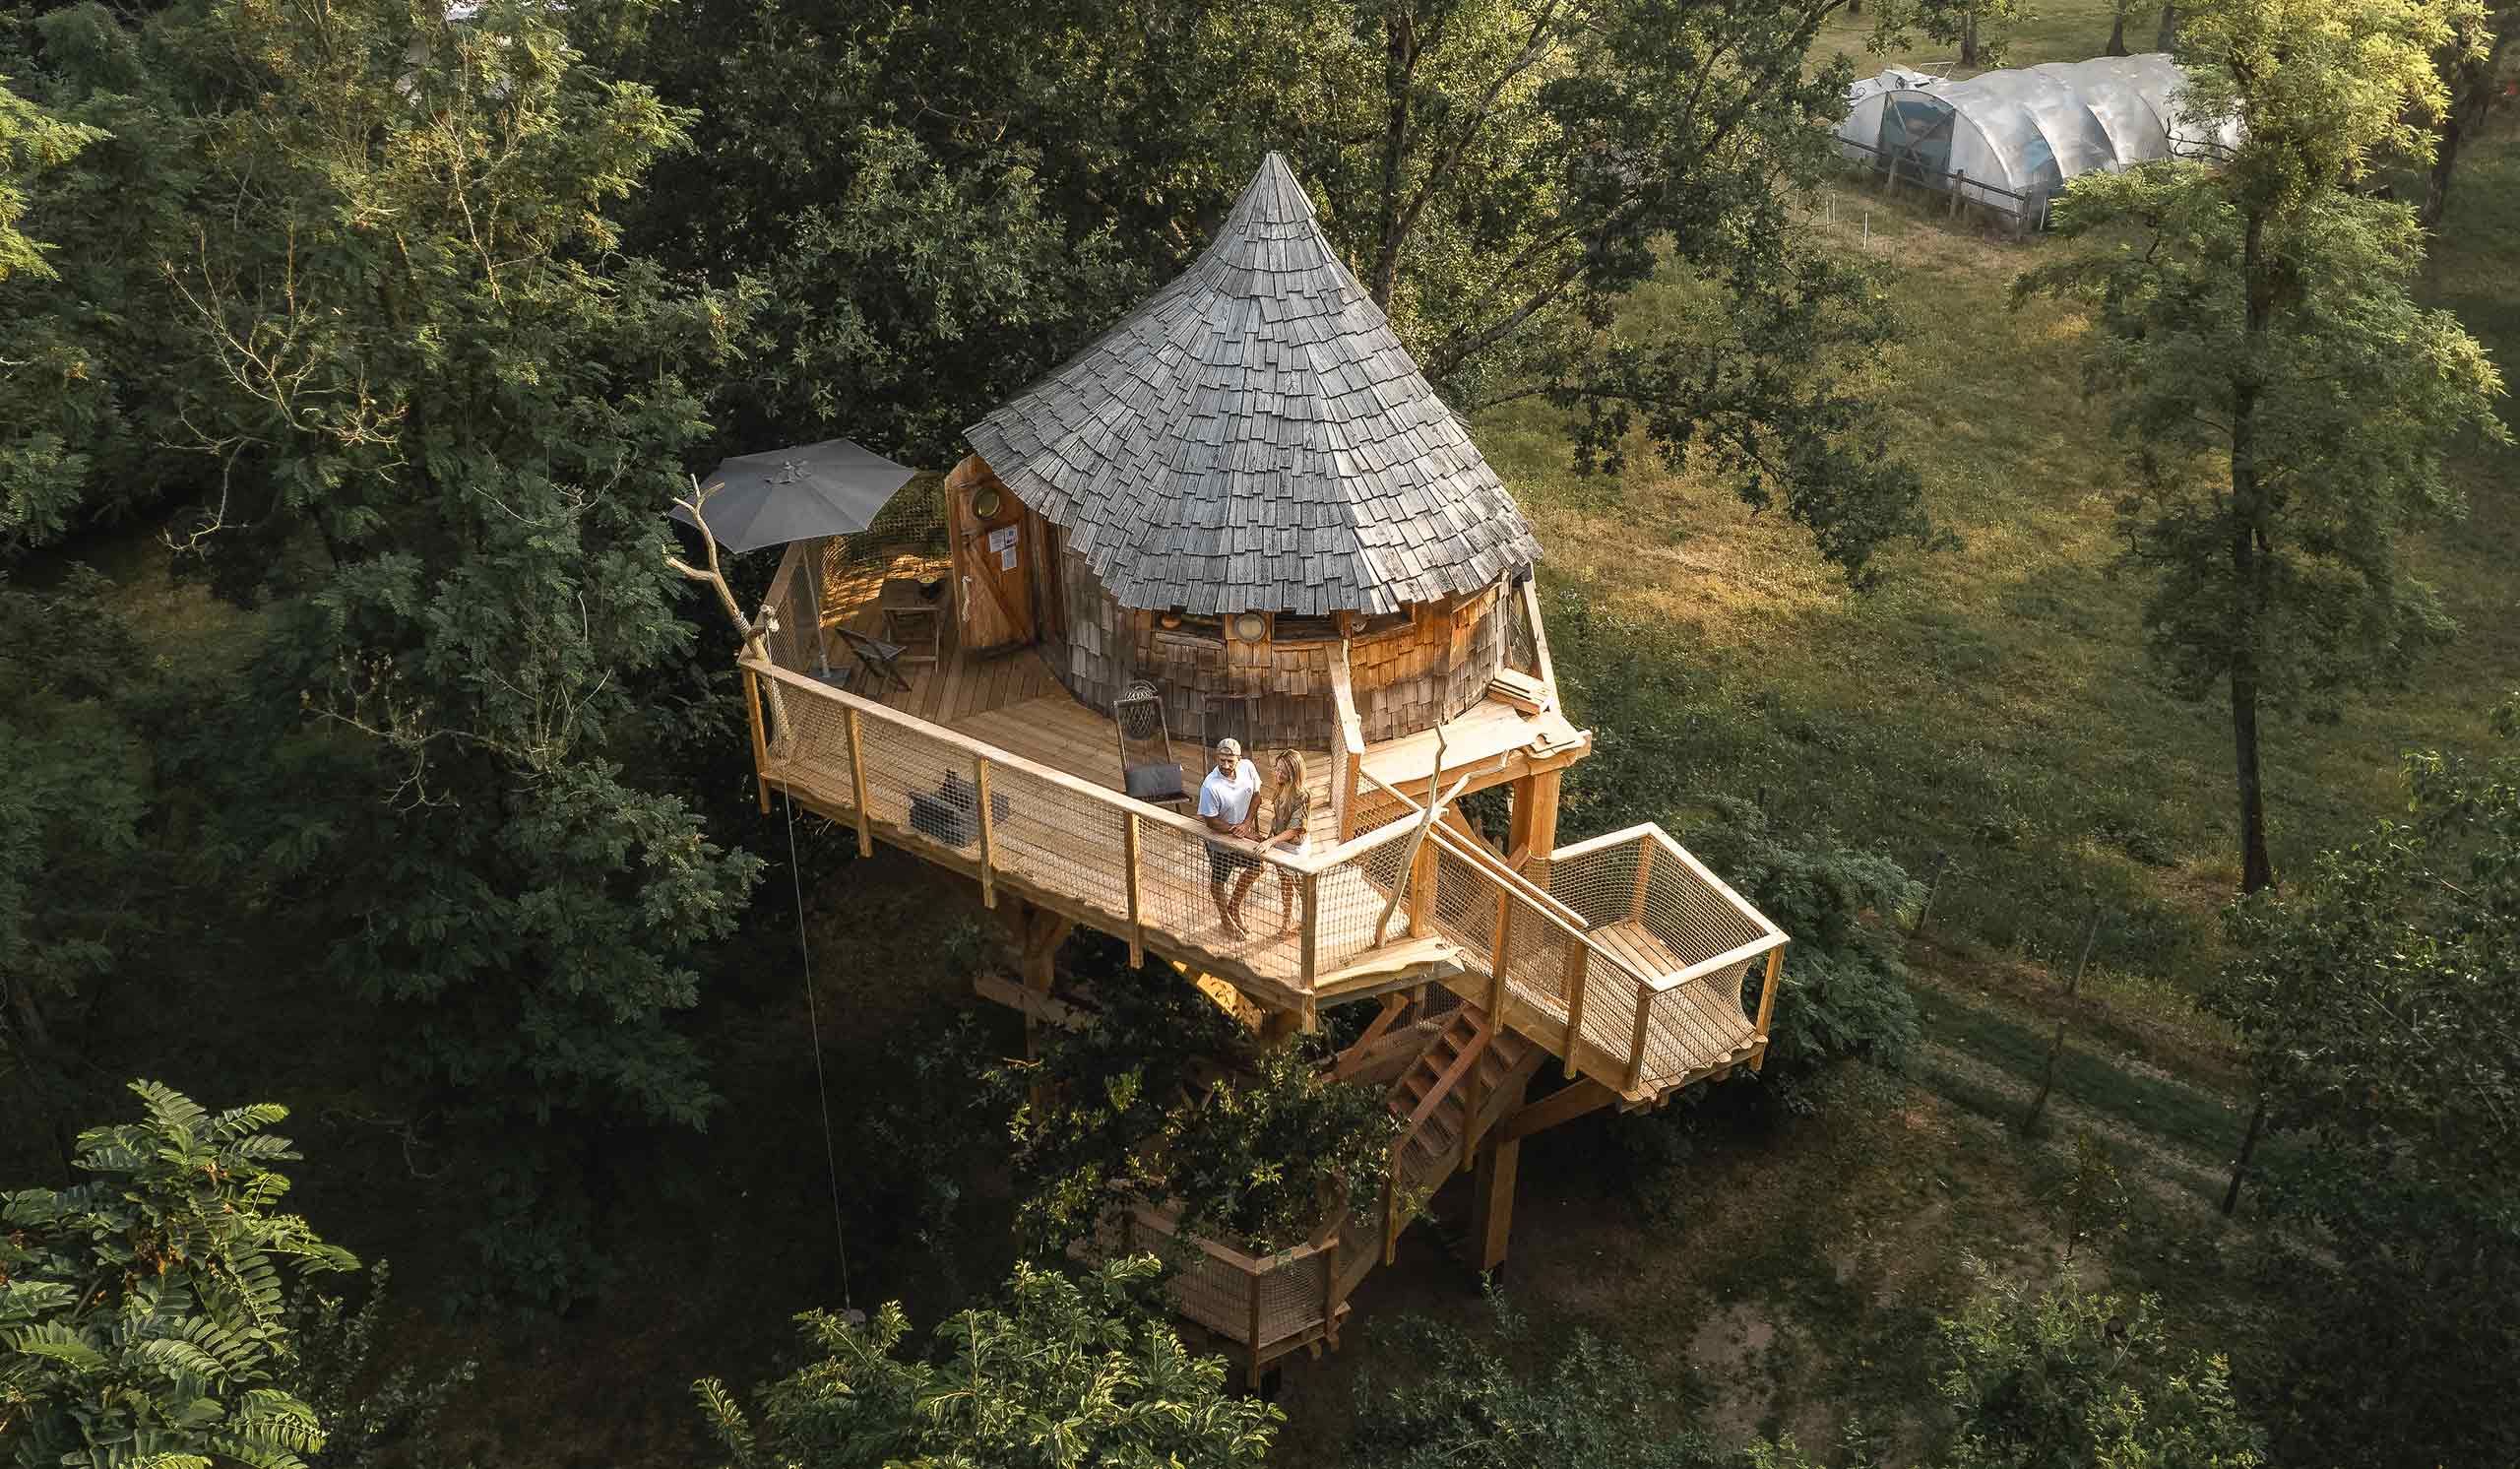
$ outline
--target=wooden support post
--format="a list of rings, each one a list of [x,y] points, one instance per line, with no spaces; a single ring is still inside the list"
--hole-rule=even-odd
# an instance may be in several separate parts
[[[1315,987],[1318,963],[1319,920],[1319,872],[1307,872],[1302,877],[1301,890],[1300,971],[1302,987],[1308,997]]]
[[[1477,1256],[1477,1268],[1483,1276],[1501,1269],[1507,1254],[1521,1144],[1519,1136],[1505,1136],[1501,1122],[1487,1141],[1479,1149],[1474,1181],[1471,1245]]]
[[[767,779],[767,744],[764,732],[759,675],[748,669],[741,671],[746,695],[752,744],[756,766],[760,813],[768,815],[771,807]]]
[[[861,858],[870,856],[872,851],[867,783],[862,748],[862,723],[859,711],[851,705],[845,710],[846,732],[850,746],[852,784],[852,793],[858,853]]]
[[[1265,1043],[1275,1046],[1295,1034],[1301,1026],[1302,1016],[1300,1011],[1289,1009],[1270,1009],[1263,1016],[1258,1034]]]
[[[1768,954],[1756,1027],[1760,1050],[1752,1062],[1753,1071],[1758,1070],[1763,1063],[1776,993],[1781,982],[1781,973],[1784,949],[1780,947],[1770,950]]]
[[[1256,1272],[1246,1276],[1249,1291],[1248,1311],[1249,1380],[1250,1389],[1257,1394],[1262,1385],[1261,1332],[1262,1320],[1262,1276]]]
[[[1634,995],[1636,1008],[1630,1041],[1630,1051],[1622,1090],[1630,1095],[1636,1093],[1641,1085],[1653,991],[1640,985],[1635,987]]]
[[[1525,870],[1532,859],[1545,860],[1553,853],[1559,805],[1561,771],[1549,770],[1522,778],[1514,784],[1507,853]]]
[[[1141,866],[1141,832],[1139,815],[1133,810],[1124,814],[1124,858],[1127,915],[1129,926],[1129,958],[1133,968],[1144,963],[1144,928],[1142,909]]]
[[[1419,848],[1412,861],[1409,899],[1412,937],[1424,938],[1434,934],[1439,849],[1430,844]]]
[[[1586,983],[1588,978],[1590,945],[1569,938],[1567,942],[1567,953],[1562,974],[1562,985],[1566,997],[1568,1034],[1563,1055],[1564,1075],[1571,1079],[1578,1074],[1577,1055],[1582,1037]]]
[[[1657,844],[1650,836],[1639,840],[1639,858],[1632,898],[1630,922],[1642,922]]]
[[[1357,825],[1356,812],[1361,765],[1361,753],[1350,753],[1341,760],[1341,768],[1334,777],[1342,782],[1344,796],[1338,839],[1343,842],[1354,836]]]
[[[990,761],[984,756],[976,756],[975,760],[977,813],[980,849],[979,881],[984,907],[993,908],[997,905],[993,877],[994,856],[994,833],[990,807]]]

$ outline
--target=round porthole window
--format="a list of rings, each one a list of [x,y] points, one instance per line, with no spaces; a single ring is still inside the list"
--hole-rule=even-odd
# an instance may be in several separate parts
[[[975,515],[983,520],[995,518],[1003,509],[1004,501],[1000,488],[994,485],[982,487],[974,493],[972,504]]]
[[[1244,612],[1236,616],[1233,621],[1234,636],[1243,641],[1254,642],[1264,640],[1268,630],[1267,617],[1255,612]]]

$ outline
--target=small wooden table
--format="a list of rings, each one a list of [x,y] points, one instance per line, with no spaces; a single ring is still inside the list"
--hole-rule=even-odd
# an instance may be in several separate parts
[[[937,598],[931,599],[921,595],[919,577],[898,576],[884,579],[878,600],[885,639],[904,647],[900,662],[935,665],[943,647],[943,597],[941,589]]]

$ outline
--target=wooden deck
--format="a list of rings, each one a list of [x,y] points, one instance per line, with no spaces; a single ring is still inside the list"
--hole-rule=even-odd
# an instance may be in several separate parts
[[[947,646],[933,663],[902,663],[909,690],[873,678],[851,681],[851,692],[1112,790],[1124,790],[1116,732],[1110,717],[1083,706],[1064,689],[1038,649],[1028,648],[990,658],[970,657],[951,645],[950,629]],[[945,562],[903,556],[857,568],[842,579],[824,613],[827,627],[845,626],[874,636],[882,636],[881,586],[886,579],[942,575]],[[1311,804],[1307,829],[1317,847],[1336,842],[1331,796],[1331,758],[1327,750],[1304,750]],[[1192,793],[1210,765],[1210,754],[1196,741],[1175,737],[1171,743]],[[838,636],[825,631],[825,655],[835,670],[853,665]],[[1273,775],[1268,766],[1273,750],[1245,751],[1259,767],[1265,790]],[[1252,902],[1271,910],[1268,922],[1251,926],[1274,928],[1274,896],[1255,888]],[[950,607],[938,621],[950,624]]]

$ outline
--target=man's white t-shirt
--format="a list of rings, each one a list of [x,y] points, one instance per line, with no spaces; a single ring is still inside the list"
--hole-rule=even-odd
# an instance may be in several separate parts
[[[1229,780],[1213,766],[1201,786],[1197,811],[1201,817],[1219,816],[1230,825],[1239,826],[1246,818],[1260,786],[1260,776],[1254,763],[1246,758],[1238,761],[1233,777]]]

